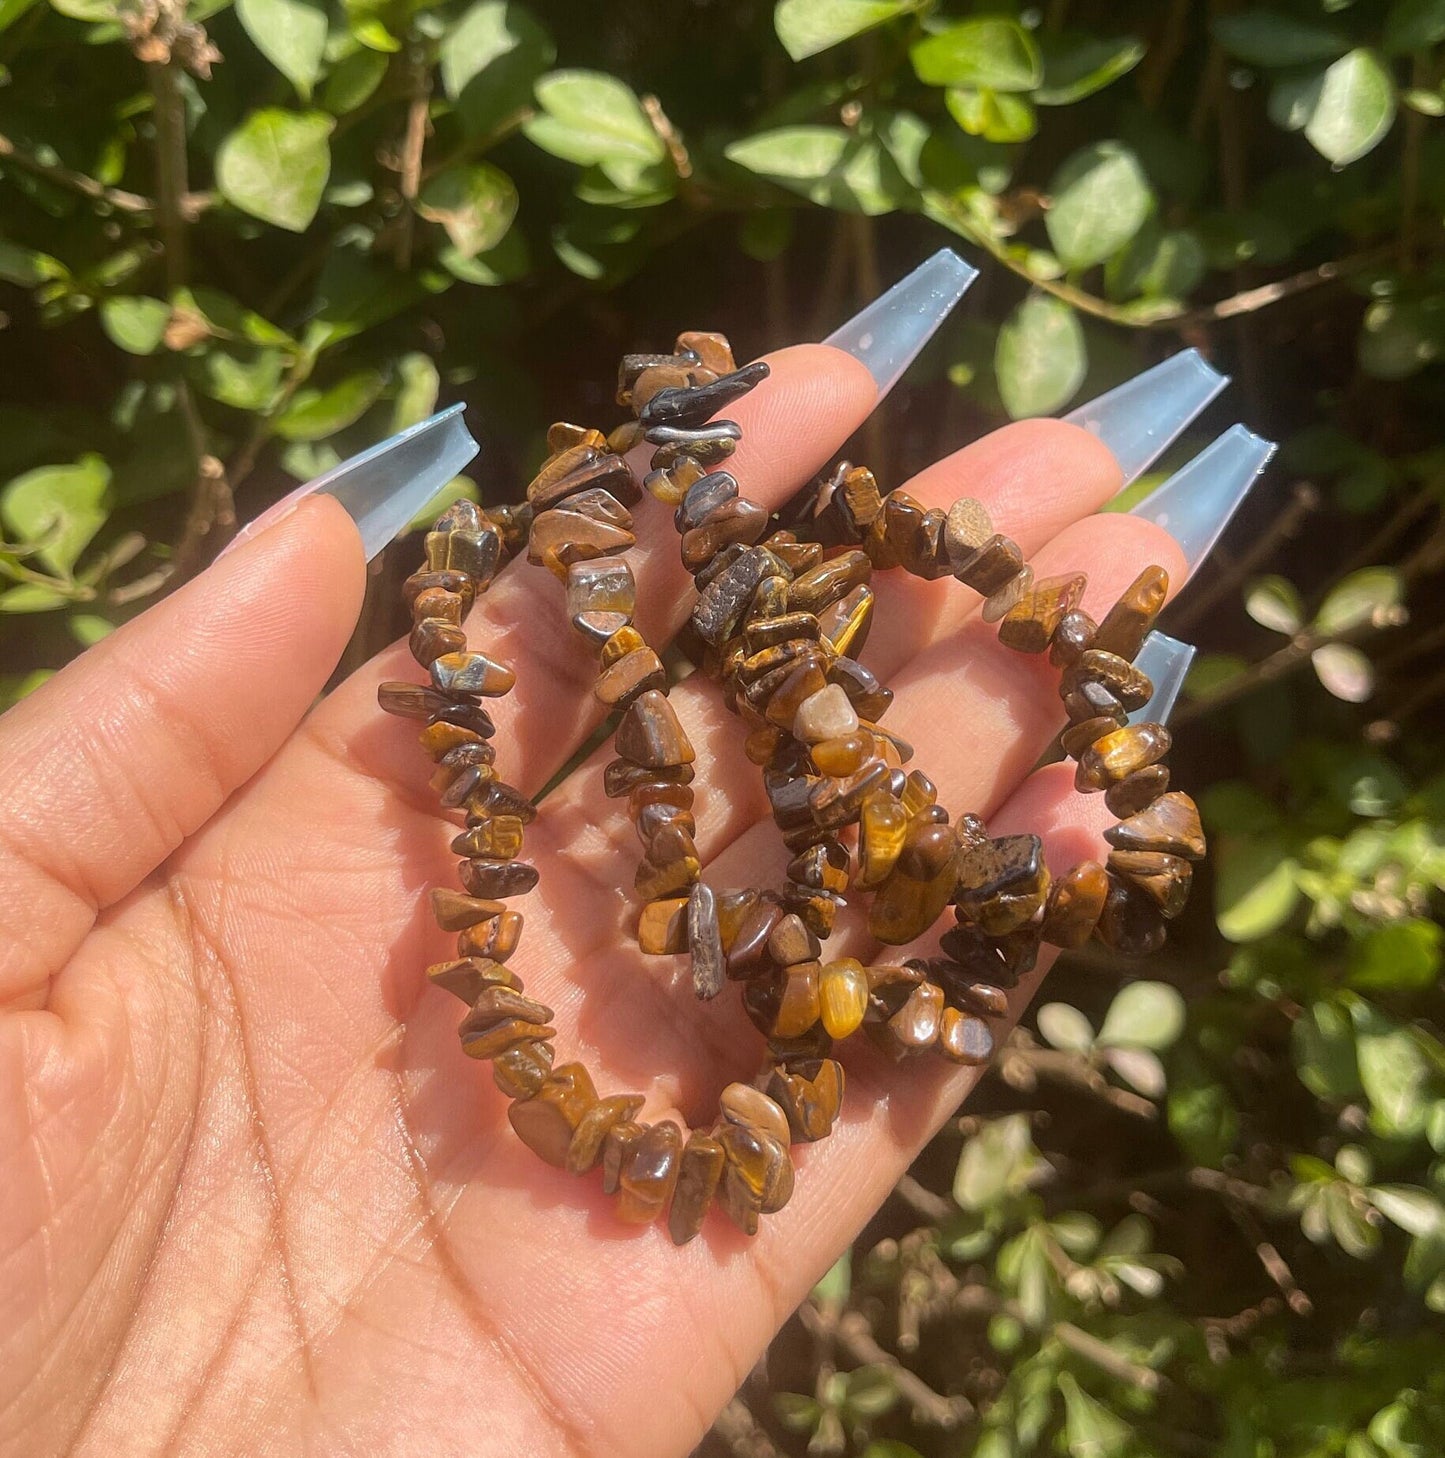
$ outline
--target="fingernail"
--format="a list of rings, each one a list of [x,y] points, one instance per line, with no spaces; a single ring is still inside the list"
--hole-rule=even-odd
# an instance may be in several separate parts
[[[301,500],[321,491],[332,496],[349,512],[358,527],[368,562],[377,556],[402,530],[479,452],[462,419],[464,407],[460,402],[348,459],[287,495],[246,525],[218,556],[225,555],[296,509]]]
[[[1275,443],[1263,439],[1237,423],[1135,506],[1130,513],[1163,527],[1178,543],[1192,571],[1207,556],[1276,449]]]
[[[1150,678],[1154,686],[1153,695],[1144,706],[1129,716],[1129,723],[1151,722],[1165,724],[1178,698],[1188,671],[1197,651],[1194,645],[1175,639],[1157,631],[1152,631],[1146,638],[1135,660],[1135,666]]]
[[[831,334],[822,342],[849,353],[867,367],[877,383],[879,400],[888,394],[979,273],[949,248],[940,250]]]
[[[1228,383],[1228,377],[1215,370],[1195,348],[1175,355],[1067,414],[1064,419],[1089,431],[1110,448],[1123,472],[1125,486],[1138,478],[1188,426]]]

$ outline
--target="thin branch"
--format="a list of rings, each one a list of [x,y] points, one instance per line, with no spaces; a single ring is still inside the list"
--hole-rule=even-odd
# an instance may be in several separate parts
[[[1309,1316],[1314,1309],[1311,1299],[1300,1287],[1291,1270],[1276,1246],[1268,1240],[1252,1210],[1245,1204],[1227,1198],[1225,1202],[1227,1211],[1252,1247],[1266,1273],[1282,1294],[1291,1311],[1302,1317]]]
[[[1435,482],[1426,484],[1400,502],[1387,520],[1339,570],[1341,578],[1359,568],[1386,560],[1386,554],[1397,535],[1416,520],[1440,505]]]
[[[1133,1117],[1155,1121],[1158,1115],[1157,1107],[1147,1099],[1111,1084],[1097,1067],[1075,1054],[1038,1046],[1024,1029],[1015,1028],[1004,1048],[997,1065],[999,1074],[1010,1086],[1022,1092],[1032,1092],[1040,1077],[1089,1092],[1116,1109]]]
[[[906,1174],[897,1181],[893,1192],[926,1221],[937,1226],[954,1214],[954,1207],[948,1199],[929,1190],[910,1175]]]
[[[0,133],[0,158],[8,161],[28,172],[64,189],[128,214],[147,217],[154,215],[160,206],[155,199],[133,192],[109,186],[88,175],[60,164],[45,161]],[[212,194],[187,192],[179,200],[179,211],[191,222],[213,204]]]
[[[693,176],[693,167],[690,156],[681,135],[665,112],[658,97],[648,93],[640,98],[642,107],[654,131],[666,149],[672,168],[679,180],[686,181]]]
[[[715,1422],[715,1430],[726,1444],[735,1458],[782,1458],[780,1451],[763,1430],[742,1398],[736,1397],[724,1407]]]

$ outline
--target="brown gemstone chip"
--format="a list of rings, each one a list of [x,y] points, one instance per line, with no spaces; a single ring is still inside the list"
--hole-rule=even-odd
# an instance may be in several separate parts
[[[1167,934],[1163,917],[1153,898],[1143,890],[1129,882],[1111,875],[1109,892],[1096,934],[1105,945],[1124,956],[1147,956],[1157,952],[1164,944]]]
[[[852,550],[827,560],[794,579],[789,588],[789,606],[791,610],[818,614],[870,579],[874,567],[865,552]]]
[[[1006,836],[964,849],[959,856],[957,904],[989,934],[998,935],[1016,930],[1033,917],[1043,904],[1051,882],[1039,836],[1031,835]]]
[[[581,1174],[595,1167],[601,1160],[603,1147],[607,1133],[616,1124],[631,1120],[642,1107],[643,1099],[642,1095],[614,1095],[600,1099],[583,1115],[576,1128],[568,1148],[566,1167],[571,1173]]]
[[[1049,892],[1041,933],[1043,940],[1063,948],[1077,948],[1087,942],[1098,923],[1108,893],[1109,883],[1104,867],[1095,861],[1085,859],[1055,881]]]
[[[983,1018],[950,1006],[945,1008],[940,1018],[936,1047],[940,1055],[949,1061],[966,1066],[979,1066],[988,1062],[993,1055],[995,1045],[992,1030]]]
[[[604,1138],[601,1164],[603,1172],[602,1188],[605,1194],[617,1193],[623,1164],[632,1146],[643,1135],[646,1126],[630,1119],[613,1124],[608,1130]]]
[[[709,1000],[721,993],[725,980],[725,961],[717,913],[716,895],[711,888],[699,881],[692,889],[687,908],[687,942],[691,957],[694,994],[701,1000]]]
[[[1127,711],[1142,708],[1153,695],[1153,685],[1149,678],[1125,658],[1096,648],[1090,648],[1081,655],[1077,663],[1066,672],[1061,682],[1061,692],[1067,694],[1087,681],[1102,685]]]
[[[523,913],[507,909],[491,920],[465,929],[458,938],[458,952],[460,956],[472,956],[504,962],[512,955],[520,941],[524,923]]]
[[[440,618],[425,617],[418,620],[412,630],[409,639],[409,648],[416,661],[424,667],[429,667],[432,662],[443,655],[460,652],[466,648],[467,640],[465,631],[459,626]]]
[[[527,489],[527,501],[539,516],[565,501],[569,506],[580,493],[592,490],[603,490],[622,504],[632,504],[640,498],[640,489],[624,459],[617,454],[600,451],[593,445],[583,444],[550,458]]]
[[[448,887],[436,887],[431,890],[430,895],[433,913],[441,930],[455,932],[498,915],[506,908],[500,901],[470,896]]]
[[[737,369],[730,344],[726,336],[722,333],[706,331],[686,331],[676,336],[675,349],[679,354],[690,353],[696,356],[706,369],[719,376],[731,373]]]
[[[820,1014],[819,979],[822,964],[815,960],[790,965],[783,973],[778,1007],[770,1027],[763,1029],[769,1034],[784,1038],[800,1037],[817,1024]]]
[[[604,556],[571,563],[567,569],[566,586],[566,609],[575,626],[579,617],[599,614],[620,616],[624,621],[612,629],[613,633],[630,622],[636,605],[636,582],[630,565],[624,557]],[[598,641],[605,642],[610,633]]]
[[[865,646],[872,621],[876,598],[872,588],[866,585],[859,585],[818,614],[819,631],[838,655],[847,655],[856,658]]]
[[[986,508],[976,499],[963,497],[955,501],[946,514],[943,543],[951,571],[955,572],[971,563],[976,554],[990,541],[994,534],[991,518]]]
[[[468,956],[431,966],[427,970],[427,978],[433,985],[451,993],[469,1006],[489,988],[495,986],[519,988],[518,978],[511,971],[499,963],[484,958]]]
[[[617,1218],[625,1223],[639,1224],[650,1223],[661,1215],[673,1193],[683,1144],[682,1131],[674,1121],[664,1120],[645,1129],[641,1135],[631,1142],[619,1168]]]
[[[1168,598],[1169,574],[1157,565],[1145,569],[1125,592],[1099,625],[1092,646],[1133,662]]]
[[[1170,771],[1165,765],[1155,764],[1138,771],[1112,786],[1105,793],[1105,804],[1110,813],[1120,819],[1126,819],[1146,808],[1167,791],[1170,780]]]
[[[506,987],[492,987],[482,993],[459,1028],[462,1049],[468,1056],[481,1060],[492,1059],[521,1042],[550,1040],[556,1032],[548,1024],[550,1010]]]
[[[855,885],[862,890],[874,889],[886,880],[902,850],[908,827],[909,815],[903,804],[886,790],[875,790],[865,797],[861,806],[858,870],[855,876]]]
[[[1117,729],[1099,739],[1079,757],[1075,778],[1076,789],[1086,793],[1105,789],[1163,758],[1171,747],[1172,739],[1167,729],[1158,724],[1142,723]]]
[[[633,763],[654,768],[665,768],[694,762],[695,753],[668,699],[659,690],[648,690],[640,695],[630,706],[619,721],[615,739],[616,753]]]
[[[1050,661],[1053,666],[1063,668],[1071,667],[1086,650],[1093,646],[1097,627],[1093,619],[1081,609],[1075,608],[1064,614],[1055,628],[1049,650]]]
[[[790,1129],[788,1119],[782,1107],[767,1094],[748,1084],[734,1082],[725,1087],[720,1097],[720,1110],[722,1117],[730,1122],[758,1129],[776,1139],[786,1146],[790,1141]]]
[[[1006,613],[999,627],[999,641],[1017,651],[1038,654],[1048,649],[1062,620],[1081,600],[1087,581],[1086,577],[1082,573],[1036,580],[1026,593]]]
[[[532,1040],[515,1045],[491,1062],[494,1083],[503,1094],[512,1099],[530,1099],[538,1093],[551,1072],[554,1056],[553,1045],[548,1041]]]
[[[679,954],[688,950],[688,917],[689,897],[679,896],[656,899],[646,903],[640,915],[637,932],[639,951],[649,955]]]
[[[889,945],[903,945],[922,935],[936,920],[953,895],[956,882],[957,837],[951,826],[919,822],[908,829],[896,864],[878,889],[869,916],[869,932],[879,941]]]
[[[1067,756],[1076,759],[1089,749],[1095,742],[1120,727],[1119,720],[1113,717],[1097,716],[1071,725],[1061,735],[1060,746]]]
[[[888,1056],[897,1060],[925,1051],[937,1042],[945,1009],[945,1000],[942,988],[930,981],[921,981],[914,986],[899,1009],[883,1024],[869,1024],[873,1038]]]
[[[1164,918],[1173,919],[1180,914],[1187,903],[1193,872],[1192,864],[1181,857],[1163,852],[1115,850],[1108,857],[1108,869],[1146,892],[1154,901]]]
[[[661,660],[653,649],[645,646],[606,667],[599,676],[594,691],[596,698],[608,708],[625,707],[645,692],[666,690],[667,675]]]
[[[769,956],[776,965],[786,967],[816,959],[820,953],[820,944],[797,915],[789,913],[778,920],[770,932],[767,947]]]
[[[710,1135],[693,1130],[684,1146],[678,1162],[678,1173],[668,1217],[669,1234],[675,1245],[684,1245],[700,1233],[707,1210],[711,1206],[726,1165],[726,1155],[721,1143]]]
[[[1034,570],[1025,564],[1018,573],[984,601],[981,610],[981,618],[988,623],[1000,622],[1031,593],[1034,582]]]
[[[1005,536],[996,534],[987,541],[970,560],[955,568],[953,576],[986,598],[991,598],[1010,583],[1023,570],[1024,562],[1021,550],[1013,540]]]
[[[452,853],[462,856],[510,860],[516,857],[522,848],[524,833],[524,824],[519,816],[500,815],[493,817],[486,817],[453,839],[451,846]]]
[[[841,1109],[844,1087],[844,1069],[834,1060],[825,1058],[809,1066],[809,1070],[774,1067],[767,1085],[767,1093],[786,1113],[793,1141],[812,1142],[828,1137]]]
[[[474,896],[485,898],[502,898],[525,894],[535,887],[539,879],[537,868],[524,862],[484,858],[471,858],[459,863],[459,874],[463,884]]]
[[[680,826],[674,823],[663,826],[649,843],[636,871],[634,884],[638,894],[647,899],[668,898],[687,892],[698,880],[701,868],[696,846],[691,836]]]
[[[742,917],[739,927],[729,945],[726,959],[728,976],[737,979],[747,978],[773,965],[767,949],[772,930],[784,914],[781,907],[773,901],[760,901]]]
[[[1191,797],[1181,792],[1169,792],[1142,811],[1105,831],[1105,840],[1120,850],[1158,851],[1195,861],[1204,859],[1206,846],[1197,807]]]
[[[822,1023],[829,1035],[838,1041],[849,1036],[863,1023],[868,1004],[868,982],[862,964],[854,958],[844,958],[824,964],[820,978],[820,1006]]]
[[[754,591],[765,577],[774,575],[781,564],[775,555],[763,548],[743,548],[737,557],[706,583],[693,610],[692,625],[702,641],[718,649],[742,619]]]
[[[583,1117],[598,1099],[591,1077],[584,1066],[575,1062],[557,1066],[547,1077],[535,1095],[509,1105],[508,1117],[517,1135],[544,1161],[558,1168],[565,1168],[572,1138]]]
[[[754,544],[766,531],[769,519],[767,510],[751,501],[740,499],[730,502],[716,512],[702,525],[684,533],[681,543],[681,556],[684,567],[690,572],[696,572],[729,546]]]
[[[756,1234],[759,1214],[774,1212],[782,1208],[791,1196],[793,1187],[793,1167],[787,1149],[782,1142],[759,1130],[725,1121],[713,1133],[726,1153],[726,1163],[719,1193],[722,1207],[745,1234]]]

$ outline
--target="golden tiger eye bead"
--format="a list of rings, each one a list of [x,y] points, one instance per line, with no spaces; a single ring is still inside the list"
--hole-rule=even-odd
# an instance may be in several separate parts
[[[867,554],[853,549],[824,561],[794,579],[789,588],[788,599],[790,610],[818,614],[860,586],[869,582],[873,568]]]
[[[448,887],[435,887],[430,894],[433,913],[441,930],[452,932],[457,931],[496,916],[505,910],[505,903],[493,899],[470,896]]]
[[[889,945],[903,945],[922,935],[934,923],[951,898],[956,884],[955,860],[959,844],[953,829],[945,824],[919,823],[909,828],[895,866],[878,889],[869,917],[869,930],[875,939]]]
[[[435,761],[439,761],[454,749],[471,744],[479,745],[485,743],[484,737],[469,728],[440,721],[429,725],[420,734],[419,741],[425,753]]]
[[[1075,778],[1075,789],[1085,793],[1103,790],[1161,759],[1168,753],[1172,740],[1168,730],[1159,724],[1143,723],[1114,730],[1097,741],[1079,757]]]
[[[995,534],[969,560],[954,568],[953,575],[986,599],[992,598],[1005,589],[1024,569],[1023,555],[1018,545],[1006,536]]]
[[[676,353],[691,351],[697,355],[706,369],[719,376],[733,373],[737,368],[729,341],[723,333],[703,331],[685,331],[677,336],[675,347]]]
[[[551,1042],[533,1040],[511,1047],[492,1062],[493,1082],[504,1095],[512,1099],[529,1099],[539,1092],[552,1069],[554,1051]]]
[[[787,671],[781,683],[769,696],[765,713],[768,721],[782,728],[791,730],[798,711],[803,703],[824,689],[826,683],[822,669],[814,662],[804,662]]]
[[[623,658],[647,646],[644,639],[634,626],[621,627],[608,638],[602,646],[600,654],[600,666],[605,670]]]
[[[535,887],[539,879],[539,873],[535,867],[527,863],[517,861],[485,858],[472,858],[459,863],[459,876],[468,891],[478,898],[501,898],[525,894]]]
[[[508,1117],[518,1137],[544,1161],[558,1168],[565,1168],[571,1140],[584,1115],[597,1101],[596,1090],[584,1065],[575,1062],[558,1066],[547,1077],[534,1096],[511,1104],[508,1109]]]
[[[467,640],[465,631],[459,626],[437,618],[423,618],[414,625],[409,638],[409,648],[416,661],[424,667],[429,667],[435,660],[444,655],[460,652],[466,648]]]
[[[788,967],[817,959],[821,949],[817,938],[811,933],[798,915],[789,913],[780,917],[774,924],[769,934],[767,948],[769,957],[779,967]]]
[[[554,457],[583,444],[598,444],[591,437],[600,437],[600,433],[582,426],[563,421],[556,421],[549,426],[546,437],[546,443],[549,454]]]
[[[1038,654],[1048,649],[1064,616],[1078,605],[1088,581],[1082,573],[1035,581],[1025,594],[1007,611],[999,627],[999,642],[1017,651]]]
[[[458,956],[485,958],[501,963],[510,958],[519,943],[524,924],[523,913],[507,909],[492,920],[466,928],[458,937]]]
[[[860,820],[859,862],[853,883],[861,890],[874,889],[883,883],[891,872],[902,850],[908,827],[908,814],[901,802],[886,791],[875,791],[864,798]]]
[[[1147,704],[1153,693],[1153,685],[1149,678],[1125,658],[1091,647],[1081,655],[1077,663],[1063,674],[1060,689],[1065,696],[1086,682],[1092,682],[1104,688],[1127,710],[1139,709]]]
[[[657,1219],[666,1207],[676,1183],[683,1142],[681,1129],[674,1121],[664,1120],[648,1127],[631,1145],[619,1170],[617,1216],[623,1223],[644,1224]]]
[[[748,1084],[734,1082],[725,1088],[720,1097],[720,1110],[723,1118],[730,1122],[759,1129],[786,1145],[790,1142],[790,1129],[785,1112],[769,1095]]]
[[[1108,869],[1147,893],[1166,919],[1173,919],[1182,912],[1187,902],[1193,873],[1192,865],[1181,857],[1163,852],[1115,850],[1108,857]]]
[[[800,1037],[818,1022],[820,1013],[819,975],[821,964],[815,960],[789,966],[784,975],[779,1006],[770,1030],[771,1034],[783,1038]]]
[[[603,1174],[602,1189],[605,1194],[613,1194],[618,1191],[623,1165],[632,1147],[645,1131],[645,1126],[634,1120],[622,1120],[611,1126],[604,1137],[601,1162]]]
[[[1023,565],[1019,571],[994,593],[986,598],[979,612],[985,623],[999,623],[1032,592],[1034,572],[1031,566]]]
[[[943,538],[944,549],[950,563],[950,570],[955,572],[961,567],[966,566],[994,535],[991,517],[981,502],[972,498],[962,497],[955,501],[946,514]]]
[[[1169,583],[1168,573],[1158,566],[1150,566],[1140,574],[1099,624],[1092,646],[1117,655],[1132,662],[1137,655],[1167,599]]]
[[[982,1018],[951,1006],[945,1008],[940,1018],[936,1050],[948,1061],[965,1066],[978,1066],[988,1062],[994,1053],[994,1038],[988,1023]]]
[[[1162,764],[1155,764],[1138,771],[1111,787],[1105,793],[1105,806],[1117,819],[1127,819],[1146,808],[1166,792],[1170,782],[1170,770]]]
[[[1043,940],[1062,948],[1076,948],[1088,941],[1098,923],[1108,893],[1109,883],[1103,866],[1091,859],[1077,864],[1057,880],[1050,889],[1041,930]]]
[[[1121,726],[1116,718],[1097,716],[1072,725],[1061,734],[1060,746],[1068,757],[1077,759],[1097,741]]]
[[[1076,607],[1066,612],[1055,627],[1049,647],[1049,660],[1053,666],[1063,669],[1073,666],[1084,652],[1093,646],[1097,625],[1087,613]]]
[[[726,1165],[726,1154],[720,1142],[707,1133],[695,1131],[690,1134],[679,1159],[678,1174],[668,1218],[669,1234],[675,1245],[684,1245],[700,1233],[706,1213],[713,1201]]]
[[[858,656],[866,644],[874,613],[875,594],[869,585],[860,584],[823,610],[818,616],[820,634],[837,655]]]
[[[679,954],[687,950],[687,912],[689,897],[675,896],[650,901],[645,904],[639,918],[637,935],[639,950],[647,955]]]
[[[862,1024],[868,1005],[868,981],[861,962],[851,958],[846,958],[824,964],[818,986],[822,1024],[832,1038],[840,1040],[849,1036]]]
[[[520,816],[499,815],[486,818],[454,838],[451,844],[451,851],[459,856],[482,857],[510,860],[517,856],[523,846],[524,826]]]
[[[933,781],[920,770],[914,770],[907,775],[901,799],[903,807],[910,820],[920,815],[923,811],[936,804],[938,797],[937,788]]]
[[[619,721],[615,739],[616,752],[636,764],[659,768],[692,763],[695,759],[695,752],[670,703],[662,693],[654,689],[642,693],[630,706]]]
[[[1146,956],[1157,952],[1164,944],[1167,935],[1163,917],[1151,896],[1137,886],[1111,876],[1111,886],[1096,934],[1105,945],[1125,956]]]
[[[627,707],[642,693],[652,690],[664,690],[667,685],[667,676],[660,658],[652,648],[645,646],[602,669],[594,688],[595,697],[605,708]]]
[[[696,846],[689,834],[675,823],[665,826],[654,836],[637,868],[634,884],[638,894],[649,900],[676,896],[689,889],[699,878],[701,868]]]
[[[888,1056],[897,1061],[932,1047],[938,1039],[945,1006],[943,989],[933,982],[921,981],[913,987],[899,1009],[884,1024],[871,1024],[874,1039]]]
[[[793,1141],[812,1142],[829,1136],[841,1109],[844,1087],[844,1069],[834,1059],[825,1058],[809,1066],[810,1072],[779,1066],[773,1069],[767,1085],[767,1093],[786,1113]]]
[[[958,861],[957,905],[991,935],[1003,935],[1018,929],[1031,919],[1043,904],[1051,883],[1039,836],[1017,835],[987,841],[963,850]]]
[[[515,685],[516,676],[513,670],[476,652],[448,652],[438,657],[429,665],[432,682],[439,692],[458,694],[477,694],[488,697],[503,696]]]
[[[1202,860],[1207,850],[1197,808],[1191,797],[1181,792],[1170,792],[1157,799],[1147,808],[1106,831],[1105,840],[1120,850],[1164,852],[1191,860]]]
[[[426,974],[431,984],[451,993],[469,1006],[490,987],[499,986],[520,990],[519,980],[511,971],[497,962],[480,957],[465,956],[429,967]]]
[[[726,1163],[719,1193],[722,1207],[745,1234],[756,1234],[759,1213],[774,1213],[787,1203],[793,1188],[793,1170],[787,1147],[763,1131],[725,1121],[713,1134],[725,1151]]]
[[[491,1060],[521,1042],[550,1040],[556,1033],[548,1024],[552,1011],[513,989],[494,986],[483,992],[472,1005],[472,1009],[460,1026],[459,1033],[462,1049],[468,1056],[480,1060]]]

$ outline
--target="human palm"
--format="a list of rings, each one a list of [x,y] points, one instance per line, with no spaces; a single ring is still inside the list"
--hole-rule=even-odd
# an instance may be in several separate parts
[[[716,1217],[682,1250],[659,1227],[622,1227],[596,1181],[546,1167],[512,1135],[488,1069],[458,1051],[459,1004],[425,982],[424,967],[448,955],[425,892],[451,879],[448,839],[412,729],[377,712],[376,684],[416,675],[401,645],[385,651],[312,709],[356,619],[365,575],[355,529],[333,500],[317,496],[94,649],[0,720],[0,1219],[0,1454],[674,1454],[688,1452],[784,1318],[860,1227],[975,1075],[921,1063],[894,1067],[849,1044],[845,1114],[831,1139],[801,1151],[795,1198],[750,1241]],[[531,993],[556,1010],[559,1056],[586,1060],[602,1092],[645,1091],[648,1117],[706,1118],[724,1083],[756,1072],[758,1048],[734,997],[699,1006],[674,962],[636,953],[631,879],[639,849],[622,807],[601,794],[602,750],[546,797],[527,850],[542,872],[517,960]],[[1099,809],[1073,795],[1061,768],[1028,774],[1060,719],[1048,664],[1001,649],[959,584],[878,580],[878,622],[865,659],[899,694],[889,719],[954,808],[987,814],[992,832],[1038,829],[1058,864],[1098,851]],[[1176,546],[1148,522],[1090,515],[1118,488],[1117,467],[1100,444],[1070,426],[1041,422],[1009,427],[943,460],[906,485],[926,506],[977,495],[1044,573],[1084,567],[1097,612],[1151,560],[1183,579]],[[468,625],[473,644],[518,669],[518,689],[497,706],[499,770],[526,791],[540,792],[596,726],[591,654],[568,630],[556,581],[520,562],[503,572]],[[874,404],[873,380],[846,354],[810,345],[771,356],[772,378],[732,412],[746,428],[735,471],[753,498],[778,506],[835,452]],[[697,752],[699,850],[715,887],[776,882],[786,859],[740,729],[709,684],[688,681],[672,694]],[[638,507],[640,628],[659,644],[685,620],[690,600],[666,508]],[[868,954],[856,922],[836,942]],[[1016,1015],[1043,967],[1014,994]]]

